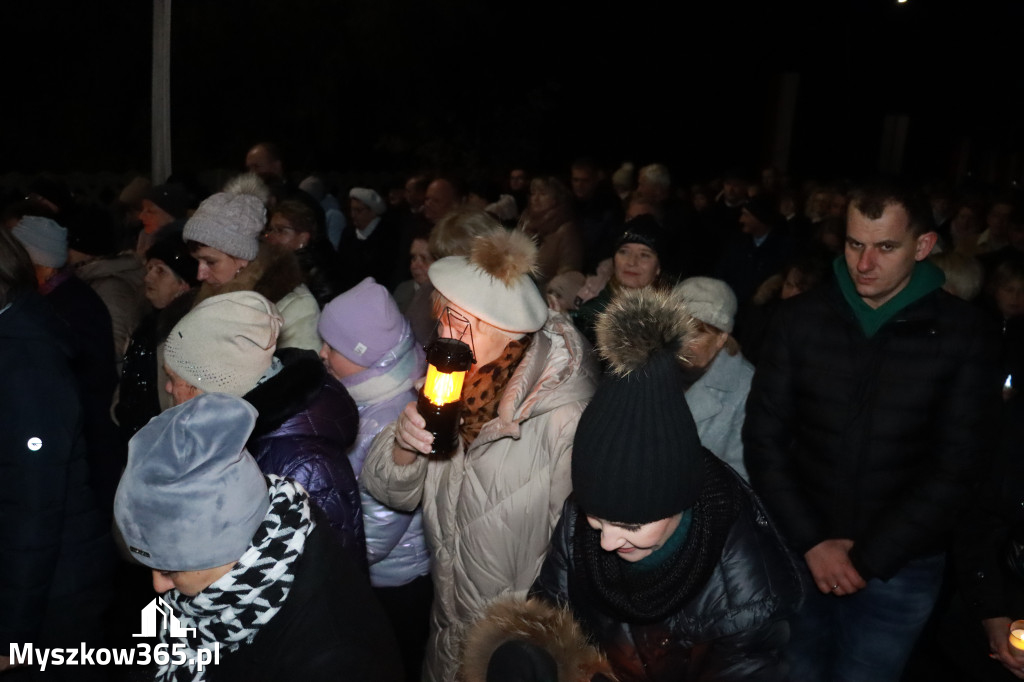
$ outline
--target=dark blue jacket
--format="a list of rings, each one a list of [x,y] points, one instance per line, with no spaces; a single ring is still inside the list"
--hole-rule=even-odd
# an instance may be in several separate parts
[[[75,346],[65,327],[42,298],[33,292],[18,298],[0,317],[0,464],[0,548],[0,655],[7,655],[10,643],[79,643],[95,633],[87,631],[99,617],[110,592],[109,580],[115,557],[107,523],[89,483],[89,470],[78,389],[71,364]],[[81,613],[75,624],[61,615]]]
[[[264,473],[293,478],[306,489],[314,503],[324,512],[342,545],[348,550],[361,566],[366,567],[366,553],[359,492],[356,479],[346,454],[356,437],[358,426],[358,413],[356,405],[343,386],[327,374],[318,356],[310,350],[280,349],[277,355],[284,365],[281,371],[243,396],[257,409],[259,416],[247,446]]]

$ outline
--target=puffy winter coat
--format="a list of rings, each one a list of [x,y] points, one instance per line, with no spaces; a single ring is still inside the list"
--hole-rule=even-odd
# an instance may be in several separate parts
[[[294,479],[306,489],[312,501],[324,512],[342,545],[365,567],[365,544],[359,494],[356,479],[345,453],[355,438],[358,420],[356,406],[342,385],[327,374],[319,358],[313,352],[294,349],[281,349],[277,354],[283,365],[281,371],[258,386],[243,397],[258,410],[257,422],[247,446],[263,472]]]
[[[942,550],[944,536],[958,516],[989,450],[986,436],[993,431],[987,424],[999,414],[998,337],[979,310],[938,289],[907,305],[868,339],[834,280],[781,304],[762,350],[747,405],[744,432],[745,457],[750,479],[793,549],[801,554],[827,538],[850,538],[855,542],[850,559],[863,577],[889,579],[910,560]]]
[[[571,498],[554,533],[549,554],[532,593],[553,603],[568,606],[594,642],[604,650],[620,682],[735,681],[780,681],[787,678],[781,655],[790,631],[786,619],[798,609],[803,595],[797,566],[752,490],[716,459],[714,465],[741,500],[738,514],[728,531],[723,549],[705,584],[672,615],[653,623],[630,623],[617,619],[588,585],[574,546],[577,518],[582,512]]]
[[[584,340],[565,316],[551,312],[544,327],[536,334],[501,396],[497,417],[486,424],[467,451],[461,447],[449,461],[429,461],[422,456],[408,466],[397,466],[393,460],[394,424],[385,428],[373,443],[362,473],[362,481],[372,496],[397,509],[413,510],[422,501],[428,543],[433,553],[434,604],[426,668],[430,680],[453,680],[458,663],[460,631],[477,617],[489,601],[502,595],[524,595],[540,570],[553,529],[571,487],[570,458],[575,427],[594,390],[596,371]]]
[[[686,392],[685,398],[697,427],[701,444],[731,466],[746,480],[747,475],[743,460],[743,447],[741,433],[745,415],[745,405],[754,371],[752,365],[739,354],[733,356],[722,350],[715,358],[708,369]]]
[[[109,516],[102,513],[89,483],[89,466],[82,430],[82,410],[76,380],[69,364],[74,350],[66,328],[40,296],[33,292],[20,297],[0,315],[0,470],[4,484],[0,490],[0,545],[3,557],[0,566],[0,654],[8,656],[9,644],[31,642],[46,645],[56,638],[62,647],[87,641],[111,592],[109,580],[115,559],[109,532]],[[66,618],[81,609],[77,623]]]
[[[144,294],[145,267],[134,253],[129,252],[118,255],[94,259],[77,267],[76,275],[92,287],[104,302],[111,317],[115,357],[119,367],[130,337],[142,318],[150,308]]]
[[[369,448],[379,432],[396,419],[406,404],[416,399],[413,383],[425,373],[425,363],[422,351],[412,340],[410,331],[385,358],[390,367],[386,369],[374,367],[341,380],[355,400],[359,411],[359,427],[356,441],[347,453],[356,477],[360,476]],[[371,582],[375,587],[398,587],[430,572],[430,556],[423,528],[422,510],[400,511],[384,505],[367,492],[361,484],[360,491]],[[398,358],[391,354],[401,347],[405,352]]]

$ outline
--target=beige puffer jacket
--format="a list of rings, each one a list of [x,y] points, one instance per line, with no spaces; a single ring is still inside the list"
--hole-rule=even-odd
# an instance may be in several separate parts
[[[385,428],[374,441],[360,477],[370,494],[389,506],[410,512],[422,501],[427,540],[433,556],[434,603],[424,679],[440,682],[454,680],[458,668],[459,646],[465,626],[479,618],[488,603],[499,596],[525,596],[539,572],[564,501],[571,491],[570,456],[576,425],[595,388],[598,373],[585,340],[565,316],[551,312],[544,327],[536,333],[524,357],[506,387],[499,404],[497,417],[486,424],[467,451],[460,448],[450,461],[432,462],[421,456],[409,466],[396,466],[391,454],[394,443],[394,423]]]

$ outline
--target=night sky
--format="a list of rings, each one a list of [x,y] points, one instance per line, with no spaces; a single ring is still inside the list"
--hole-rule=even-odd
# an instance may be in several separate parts
[[[484,0],[348,0],[341,2],[309,0],[175,0],[172,31],[172,132],[175,171],[239,167],[247,147],[261,138],[279,142],[290,170],[375,171],[484,168],[498,171],[516,163],[538,170],[563,170],[575,156],[590,155],[609,163],[667,161],[682,180],[704,179],[730,168],[754,169],[770,160],[783,74],[795,74],[798,90],[788,170],[802,176],[837,177],[876,171],[885,115],[909,116],[904,170],[914,176],[951,179],[964,169],[986,180],[1024,179],[1022,120],[1024,72],[1019,48],[1024,2],[849,1],[713,2],[488,2]],[[40,1],[3,3],[8,84],[4,98],[0,172],[149,171],[149,115],[152,6],[144,0],[106,0],[100,3]]]

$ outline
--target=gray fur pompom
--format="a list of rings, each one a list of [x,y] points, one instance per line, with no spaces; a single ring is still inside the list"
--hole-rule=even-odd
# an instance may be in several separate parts
[[[689,364],[688,347],[693,339],[695,328],[682,299],[668,291],[647,288],[621,291],[598,317],[595,328],[598,354],[607,361],[613,374],[622,377],[644,366],[656,351],[665,350],[673,354],[683,364]]]

